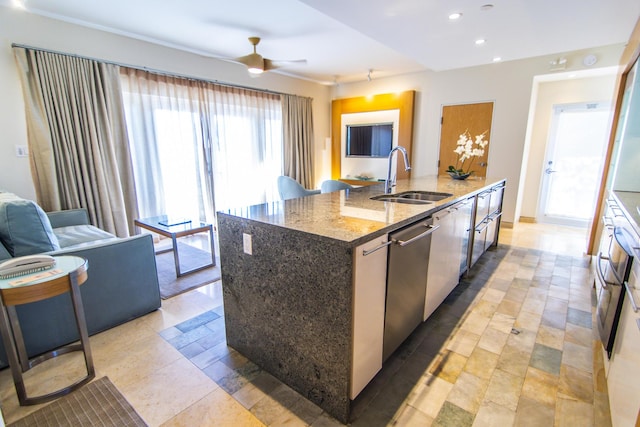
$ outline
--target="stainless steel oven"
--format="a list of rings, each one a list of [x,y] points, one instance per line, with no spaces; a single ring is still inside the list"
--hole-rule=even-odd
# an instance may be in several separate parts
[[[595,284],[597,301],[596,306],[596,321],[600,339],[610,359],[623,300],[625,294],[624,284],[629,278],[633,257],[630,244],[633,240],[627,230],[620,226],[613,226],[612,231],[604,231],[595,267],[596,273]]]

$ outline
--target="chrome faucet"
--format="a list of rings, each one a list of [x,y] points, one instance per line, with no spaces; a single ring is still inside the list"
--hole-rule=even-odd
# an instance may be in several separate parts
[[[405,148],[401,146],[397,146],[391,150],[388,157],[388,168],[387,177],[385,183],[385,194],[390,194],[392,191],[392,189],[395,185],[396,178],[394,175],[393,181],[391,177],[392,161],[394,152],[398,151],[398,150],[402,152],[404,160],[405,171],[410,171],[411,169],[409,161],[407,152]]]

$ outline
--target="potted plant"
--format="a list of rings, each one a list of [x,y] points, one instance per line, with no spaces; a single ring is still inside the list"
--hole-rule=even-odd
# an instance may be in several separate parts
[[[468,130],[461,134],[454,152],[459,155],[454,168],[453,164],[449,166],[447,172],[453,179],[458,179],[462,180],[468,178],[474,171],[471,170],[474,158],[483,156],[485,147],[489,144],[485,138],[487,131],[475,137],[475,140],[472,139]]]

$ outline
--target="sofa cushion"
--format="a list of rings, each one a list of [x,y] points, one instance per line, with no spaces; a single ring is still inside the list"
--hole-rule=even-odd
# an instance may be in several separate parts
[[[103,240],[111,240],[117,237],[92,225],[73,225],[62,227],[54,228],[53,231],[58,240],[60,248],[66,248],[87,243],[96,243]]]
[[[10,254],[14,257],[34,254],[60,249],[59,243],[52,229],[48,218],[44,211],[34,202],[30,200],[23,199],[11,193],[0,193],[0,240]]]
[[[1,242],[0,243],[0,262],[7,259],[11,258],[11,256],[10,254]]]

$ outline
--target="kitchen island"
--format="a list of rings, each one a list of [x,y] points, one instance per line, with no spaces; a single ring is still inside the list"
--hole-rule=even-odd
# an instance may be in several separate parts
[[[427,218],[448,207],[504,184],[504,178],[474,178],[461,181],[432,176],[398,181],[394,193],[409,191],[429,191],[452,194],[442,200],[427,204],[409,204],[379,201],[370,199],[383,193],[383,184],[218,212],[218,227],[227,341],[229,345],[342,422],[349,422],[352,401],[382,365],[382,330],[384,323],[388,234]]]

